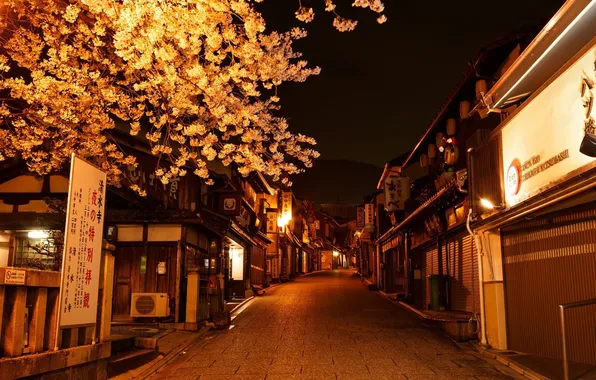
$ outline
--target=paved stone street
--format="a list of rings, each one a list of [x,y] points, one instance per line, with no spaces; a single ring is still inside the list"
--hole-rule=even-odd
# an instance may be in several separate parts
[[[464,351],[435,329],[424,327],[419,320],[375,292],[368,292],[353,271],[337,270],[309,275],[267,291],[266,295],[256,298],[233,321],[230,330],[212,332],[159,372],[153,379],[238,379],[249,380],[332,379],[503,379],[516,377],[515,372],[495,361],[487,360],[473,351]]]

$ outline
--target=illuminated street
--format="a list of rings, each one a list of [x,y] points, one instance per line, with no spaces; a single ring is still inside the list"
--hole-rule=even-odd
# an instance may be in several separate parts
[[[294,281],[271,289],[263,296],[257,298],[234,319],[229,330],[209,333],[204,339],[190,347],[172,363],[161,370],[153,379],[349,379],[464,379],[515,378],[515,373],[495,361],[488,361],[474,352],[461,349],[435,329],[422,326],[419,321],[375,292],[368,292],[358,277],[348,270],[333,270],[302,277]]]

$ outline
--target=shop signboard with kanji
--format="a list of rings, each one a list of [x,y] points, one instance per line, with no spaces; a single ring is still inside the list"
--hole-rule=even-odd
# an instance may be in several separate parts
[[[60,294],[59,328],[65,328],[94,325],[96,323],[103,229],[105,210],[106,174],[95,166],[77,157],[73,153],[71,160],[71,164],[62,270]]]
[[[409,179],[400,177],[388,177],[385,181],[384,185],[385,195],[385,209],[388,211],[394,211],[403,210],[405,202],[410,196]]]
[[[282,213],[281,217],[284,221],[288,221],[292,219],[292,193],[290,192],[282,192]]]
[[[266,215],[267,220],[267,224],[266,229],[267,227],[267,233],[277,233],[278,229],[278,222],[277,218],[278,212],[268,211]]]
[[[364,227],[365,225],[365,212],[364,207],[357,207],[357,227],[360,228]]]
[[[368,226],[375,226],[374,204],[365,204],[365,225]]]

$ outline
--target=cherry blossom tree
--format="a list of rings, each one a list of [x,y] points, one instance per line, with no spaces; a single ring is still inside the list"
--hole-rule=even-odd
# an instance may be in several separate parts
[[[45,174],[64,167],[73,152],[98,164],[107,172],[111,184],[119,185],[124,165],[136,165],[135,157],[123,153],[117,135],[124,132],[147,140],[154,155],[161,159],[155,173],[164,184],[191,171],[210,183],[207,162],[218,159],[226,165],[235,163],[243,176],[255,170],[287,182],[287,176],[307,169],[319,154],[311,147],[317,143],[312,138],[289,131],[287,121],[277,115],[278,106],[277,87],[285,82],[301,82],[321,71],[316,67],[310,67],[292,47],[293,42],[306,36],[305,30],[298,28],[283,33],[265,30],[265,21],[250,0],[4,0],[0,8],[0,160],[21,159],[36,173]],[[380,14],[384,5],[378,0],[356,0],[352,6],[368,8]],[[352,30],[357,23],[337,16],[333,25],[339,30]],[[311,21],[315,13],[301,5],[295,16],[303,22]],[[326,11],[336,12],[331,0],[324,0]],[[378,20],[381,24],[386,19],[381,15]],[[138,187],[130,186],[134,190],[143,193]]]

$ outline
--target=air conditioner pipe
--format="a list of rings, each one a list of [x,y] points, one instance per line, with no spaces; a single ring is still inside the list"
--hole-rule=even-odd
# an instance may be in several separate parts
[[[470,226],[470,221],[472,217],[472,208],[470,208],[467,219],[466,224],[467,229],[469,233],[473,238],[477,249],[477,255],[479,275],[479,286],[480,308],[481,337],[481,345],[487,345],[486,331],[485,310],[484,297],[483,276],[483,258],[482,260],[483,253],[482,248],[482,244],[478,235],[473,232]]]

